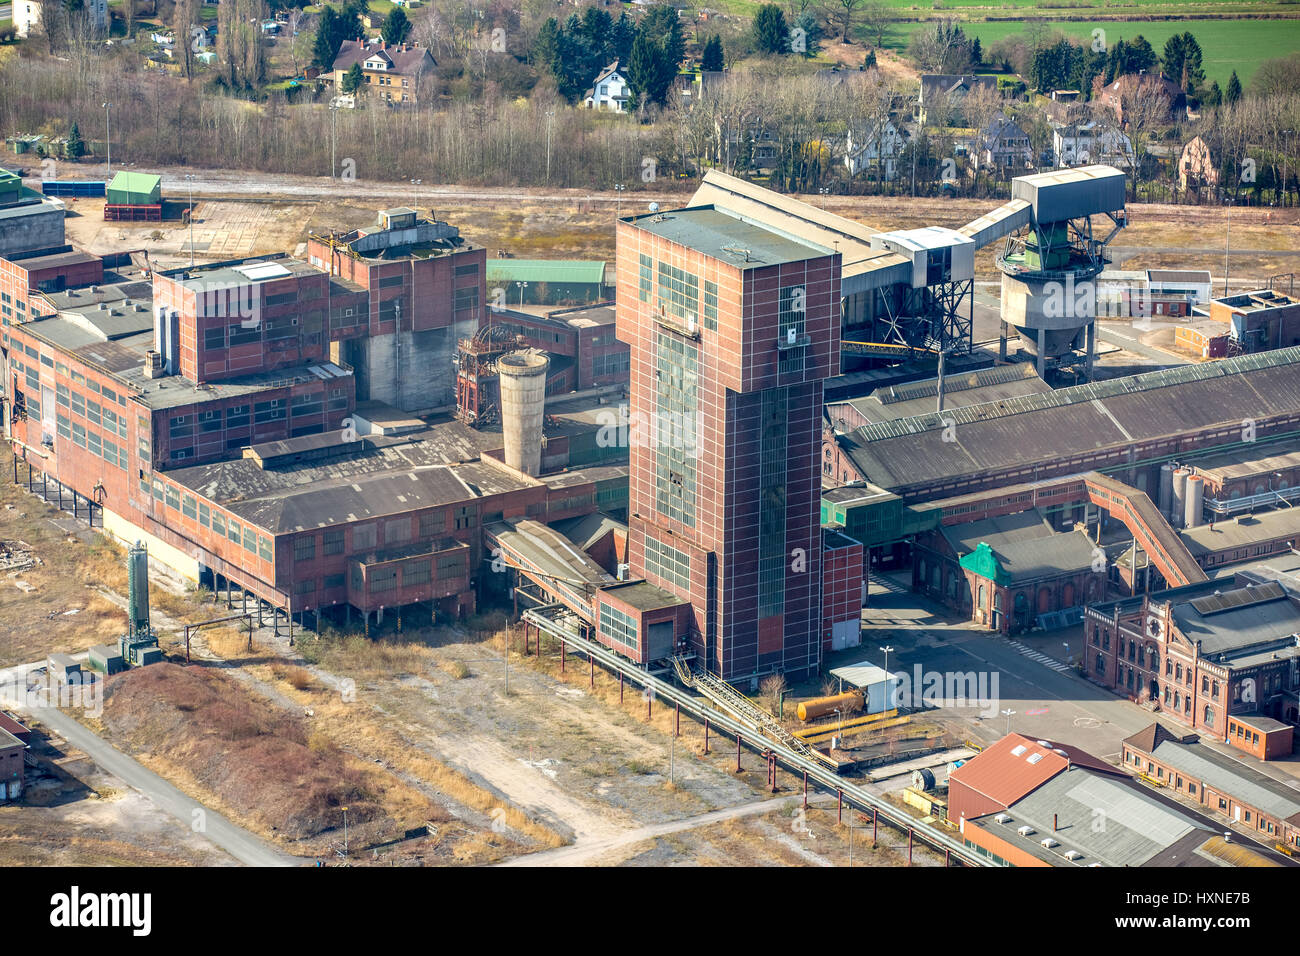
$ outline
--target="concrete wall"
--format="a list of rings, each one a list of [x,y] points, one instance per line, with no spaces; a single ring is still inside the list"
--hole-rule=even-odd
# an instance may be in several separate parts
[[[415,332],[403,331],[371,337],[357,346],[359,361],[353,363],[359,371],[364,366],[364,378],[358,382],[359,399],[362,385],[368,387],[368,400],[383,402],[404,411],[417,411],[455,404],[455,369],[452,363],[459,338],[473,336],[477,324],[475,319],[463,319],[449,328]]]
[[[102,512],[104,532],[128,546],[142,540],[147,546],[151,565],[160,564],[189,581],[197,583],[199,579],[200,561],[137,526],[127,519],[105,508]]]
[[[0,221],[0,258],[18,253],[60,246],[65,244],[64,223],[64,209],[45,203],[39,203],[24,208],[21,215],[10,215]]]

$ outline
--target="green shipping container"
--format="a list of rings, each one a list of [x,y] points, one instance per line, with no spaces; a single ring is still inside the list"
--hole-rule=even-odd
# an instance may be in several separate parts
[[[123,171],[117,174],[107,188],[106,198],[109,205],[156,205],[161,203],[161,176]]]

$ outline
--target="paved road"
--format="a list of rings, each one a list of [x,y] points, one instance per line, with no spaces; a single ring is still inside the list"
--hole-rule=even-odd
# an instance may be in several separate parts
[[[304,862],[272,848],[258,837],[239,827],[211,809],[206,808],[155,773],[120,751],[68,715],[53,707],[45,706],[34,712],[30,707],[25,709],[72,746],[83,752],[101,768],[148,797],[154,804],[169,813],[187,828],[193,825],[195,809],[202,809],[204,816],[204,835],[239,861],[249,866],[296,866]],[[11,668],[0,673],[0,679],[8,686],[25,687],[28,672],[42,665],[38,663]]]

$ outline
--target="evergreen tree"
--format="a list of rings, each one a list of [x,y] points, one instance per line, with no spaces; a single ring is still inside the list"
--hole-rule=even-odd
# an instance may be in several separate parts
[[[1164,46],[1162,74],[1186,93],[1194,94],[1204,80],[1204,73],[1202,67],[1202,52],[1199,44],[1190,32],[1172,35]]]
[[[71,124],[65,145],[65,158],[74,160],[78,159],[86,153],[86,147],[80,133],[78,125],[74,120]]]
[[[802,36],[803,49],[791,52],[797,52],[807,58],[815,56],[820,50],[820,40],[824,37],[824,32],[820,22],[814,13],[809,9],[800,14],[794,22],[794,28],[792,32],[792,42],[794,36]],[[794,31],[802,31],[801,34]]]
[[[970,52],[971,59],[973,67],[978,67],[982,65],[983,61],[983,53],[980,38],[976,37],[971,41]]]
[[[863,67],[864,70],[874,68],[877,66],[877,62],[876,55],[874,50],[869,50],[865,55]]]
[[[338,47],[333,41],[338,28],[338,17],[332,7],[324,6],[320,15],[316,34],[312,50],[312,62],[314,66],[323,71],[329,71],[338,53]]]
[[[365,80],[364,74],[359,63],[354,63],[346,73],[343,78],[341,84],[341,89],[344,94],[352,94],[356,92],[364,86]]]
[[[636,24],[624,10],[612,28],[610,38],[610,60],[617,60],[623,63],[627,63],[636,34]]]
[[[1224,98],[1229,105],[1235,104],[1241,99],[1242,93],[1242,87],[1235,69],[1231,74]]]
[[[394,7],[385,18],[381,30],[381,35],[385,43],[392,45],[404,43],[411,31],[412,25],[404,11],[401,7]]]
[[[542,25],[535,40],[532,53],[534,64],[541,69],[552,70],[558,57],[559,45],[559,26],[555,18],[548,18]]]
[[[755,45],[760,52],[781,55],[789,50],[789,29],[780,7],[772,3],[765,3],[759,7],[753,22],[753,38]]]
[[[679,16],[675,7],[666,3],[652,6],[643,19],[637,32],[662,46],[667,60],[671,63],[674,75],[685,57],[686,44]]]
[[[648,104],[663,105],[666,101],[668,92],[678,71],[678,63],[672,60],[667,45],[653,40],[648,31],[641,30],[634,42],[630,53],[627,71],[628,82],[637,104]]]
[[[1212,83],[1208,92],[1204,98],[1204,104],[1212,108],[1222,105],[1224,94],[1216,79]]]
[[[714,34],[706,43],[703,49],[701,63],[701,69],[706,72],[721,72],[725,67],[724,49],[720,36]]]

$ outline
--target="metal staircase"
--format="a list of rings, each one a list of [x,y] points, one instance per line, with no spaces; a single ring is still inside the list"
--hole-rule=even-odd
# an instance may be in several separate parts
[[[683,657],[673,657],[672,662],[677,678],[686,687],[696,689],[712,702],[752,729],[808,759],[828,763],[826,756],[789,732],[771,715],[761,709],[727,682],[704,671],[694,673]]]

